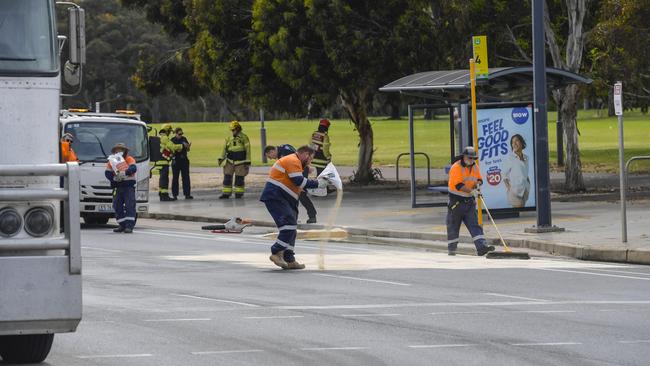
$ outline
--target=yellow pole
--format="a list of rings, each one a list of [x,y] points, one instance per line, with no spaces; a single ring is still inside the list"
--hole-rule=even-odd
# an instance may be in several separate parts
[[[471,95],[472,121],[472,127],[473,145],[477,155],[480,157],[478,146],[478,132],[477,121],[476,98],[476,69],[475,61],[472,57],[469,61],[470,73]],[[477,208],[478,222],[480,226],[483,224],[481,200],[476,200]],[[479,158],[475,162],[477,169],[480,169],[479,165]]]

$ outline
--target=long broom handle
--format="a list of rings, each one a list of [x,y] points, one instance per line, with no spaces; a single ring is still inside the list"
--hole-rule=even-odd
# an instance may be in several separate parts
[[[479,197],[482,202],[485,209],[491,221],[497,232],[502,244],[503,245],[506,252],[512,251],[510,249],[504,240],[492,216],[482,195],[483,194],[479,194]]]

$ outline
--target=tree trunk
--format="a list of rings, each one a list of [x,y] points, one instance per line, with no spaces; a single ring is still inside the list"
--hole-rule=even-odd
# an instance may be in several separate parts
[[[577,105],[578,89],[577,85],[573,84],[562,89],[559,94],[559,97],[562,102],[558,111],[558,119],[562,122],[564,134],[566,150],[565,167],[565,188],[570,192],[584,191],[585,187],[583,178],[578,137],[579,135],[577,127]]]
[[[362,184],[368,184],[375,180],[372,171],[372,159],[374,151],[373,140],[373,132],[371,124],[367,117],[367,90],[356,90],[349,92],[341,92],[341,100],[344,107],[355,126],[359,136],[359,148],[357,168],[354,178],[354,182]]]

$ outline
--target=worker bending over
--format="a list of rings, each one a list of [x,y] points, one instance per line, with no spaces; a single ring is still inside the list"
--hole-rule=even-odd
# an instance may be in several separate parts
[[[269,159],[279,159],[288,155],[295,154],[296,150],[292,145],[286,144],[276,146],[267,146],[265,149],[265,156]],[[299,202],[304,206],[306,210],[308,215],[308,220],[305,222],[309,224],[318,223],[316,218],[317,212],[313,203],[305,191],[303,190],[299,196]],[[305,166],[303,170],[303,177],[308,178],[309,174],[309,166]]]
[[[294,153],[279,159],[271,168],[268,179],[259,201],[264,202],[278,229],[279,233],[275,243],[271,248],[270,260],[278,266],[284,269],[304,269],[305,265],[297,262],[294,256],[294,250],[297,230],[298,203],[301,192],[305,189],[326,187],[328,183],[326,179],[318,180],[309,180],[303,176],[303,171],[312,161],[315,152],[310,146],[302,146]]]
[[[474,241],[478,255],[482,256],[491,251],[495,250],[494,246],[487,246],[482,227],[478,224],[478,220],[476,204],[476,199],[479,193],[479,187],[483,182],[479,167],[476,163],[477,156],[476,152],[472,146],[469,146],[464,149],[462,158],[453,164],[450,170],[448,184],[449,194],[448,211],[446,220],[448,244],[448,255],[455,255],[459,239],[460,224],[464,222]]]

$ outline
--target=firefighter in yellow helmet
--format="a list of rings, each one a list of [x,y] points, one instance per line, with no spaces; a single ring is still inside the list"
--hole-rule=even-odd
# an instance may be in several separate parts
[[[242,198],[245,191],[245,176],[248,175],[251,162],[250,144],[249,139],[242,131],[241,124],[237,121],[232,121],[229,126],[232,136],[226,139],[224,148],[222,153],[218,160],[218,165],[221,166],[225,160],[222,194],[219,199],[228,199],[234,191],[236,198]],[[234,176],[234,190],[233,188],[233,174]]]
[[[159,184],[159,195],[160,201],[171,201],[173,200],[169,195],[168,189],[169,187],[169,173],[170,165],[176,153],[182,150],[183,146],[182,144],[174,144],[171,140],[171,134],[173,129],[171,124],[163,124],[159,132],[160,142],[160,151],[163,159],[158,161],[154,164],[160,167]]]

